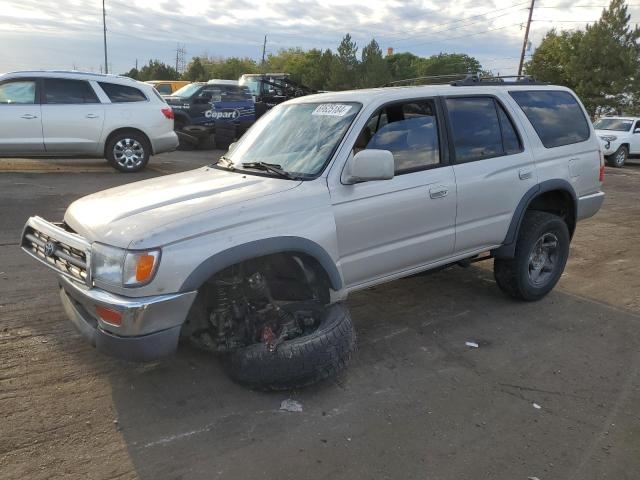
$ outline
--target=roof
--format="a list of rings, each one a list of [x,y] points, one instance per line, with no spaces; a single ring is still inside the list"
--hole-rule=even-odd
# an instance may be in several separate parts
[[[366,105],[379,100],[390,101],[432,96],[494,94],[498,92],[522,90],[557,90],[570,91],[567,87],[552,85],[541,85],[510,83],[499,85],[485,85],[479,84],[470,86],[434,85],[390,87],[332,92],[303,96],[289,101],[288,103],[331,102],[358,102]]]
[[[142,83],[128,77],[117,75],[88,72],[84,72],[72,70],[30,70],[28,71],[22,71],[10,72],[0,75],[0,78],[12,78],[35,77],[58,78],[63,78],[83,80],[105,81],[106,80],[117,83]]]

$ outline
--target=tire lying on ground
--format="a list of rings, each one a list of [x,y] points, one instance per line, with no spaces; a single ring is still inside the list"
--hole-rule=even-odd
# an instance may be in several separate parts
[[[305,387],[336,375],[346,367],[356,347],[356,335],[348,309],[341,302],[327,307],[318,327],[313,333],[282,342],[275,351],[270,351],[266,344],[260,343],[239,349],[225,356],[223,362],[226,371],[230,378],[240,384],[256,390],[285,390]]]
[[[215,136],[215,144],[216,148],[224,150],[228,149],[229,145],[235,141],[236,135],[236,129],[234,124],[229,126],[222,124],[217,126],[216,125]]]

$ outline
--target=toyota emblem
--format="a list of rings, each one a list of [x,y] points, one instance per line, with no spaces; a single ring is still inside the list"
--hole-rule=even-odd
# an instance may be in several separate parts
[[[51,242],[50,241],[45,244],[44,248],[44,252],[45,256],[49,257],[53,255],[56,249],[56,244],[53,242]]]

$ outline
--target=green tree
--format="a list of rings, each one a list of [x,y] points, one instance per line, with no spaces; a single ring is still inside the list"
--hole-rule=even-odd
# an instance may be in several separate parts
[[[121,75],[128,77],[138,80],[139,78],[139,70],[135,68],[132,68],[131,70]]]
[[[207,74],[200,58],[201,57],[194,57],[187,67],[182,77],[184,80],[188,80],[194,82],[207,80]]]
[[[374,38],[370,43],[365,46],[362,50],[362,61],[360,67],[360,86],[365,87],[379,87],[385,85],[390,79],[388,64],[383,57],[381,48]]]
[[[352,39],[350,34],[346,34],[343,38],[337,49],[337,54],[333,63],[329,80],[329,88],[336,90],[345,90],[353,88],[357,85],[358,69],[359,63],[357,57],[358,46]]]
[[[259,70],[257,64],[254,60],[247,58],[232,57],[209,63],[204,65],[206,71],[209,79],[219,79],[238,80],[241,75],[247,73],[255,73]]]
[[[390,76],[392,80],[403,80],[418,77],[419,73],[420,57],[408,52],[404,52],[387,56],[385,59],[387,63]]]
[[[417,69],[419,76],[429,76],[457,74],[478,73],[482,71],[482,67],[479,61],[475,58],[466,54],[454,53],[442,53],[419,60]]]
[[[545,36],[531,58],[525,65],[524,73],[532,76],[539,80],[546,81],[555,84],[563,85],[575,88],[569,73],[569,63],[572,57],[575,53],[580,42],[581,33],[565,31],[558,33],[555,29],[551,29]]]

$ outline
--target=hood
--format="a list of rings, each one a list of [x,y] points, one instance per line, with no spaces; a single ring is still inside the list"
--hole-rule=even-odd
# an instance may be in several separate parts
[[[170,229],[173,222],[223,208],[227,214],[231,208],[247,201],[289,190],[298,186],[302,182],[226,171],[208,167],[133,183],[106,190],[81,198],[70,205],[65,214],[64,220],[75,231],[89,240],[123,248],[127,248],[132,242],[141,243],[144,239]],[[180,239],[180,232],[172,232],[171,241]]]

